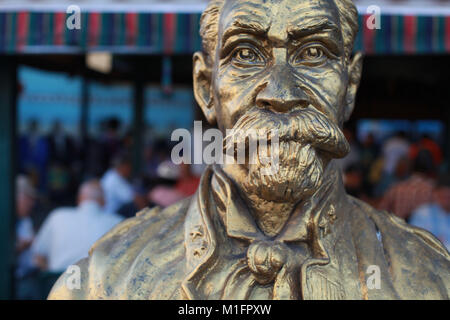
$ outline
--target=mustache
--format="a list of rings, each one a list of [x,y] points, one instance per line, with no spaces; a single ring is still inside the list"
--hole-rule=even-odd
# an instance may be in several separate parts
[[[347,155],[350,150],[349,144],[339,126],[329,119],[322,113],[310,105],[309,107],[302,109],[298,109],[292,113],[284,114],[275,113],[269,110],[253,107],[242,116],[238,120],[229,134],[226,135],[224,142],[225,148],[232,144],[244,143],[248,144],[249,139],[254,139],[271,141],[273,130],[277,133],[278,137],[280,143],[287,142],[295,142],[301,145],[309,145],[318,150],[324,151],[331,154],[333,158],[341,158]],[[253,135],[247,135],[249,131],[256,133],[256,137]]]

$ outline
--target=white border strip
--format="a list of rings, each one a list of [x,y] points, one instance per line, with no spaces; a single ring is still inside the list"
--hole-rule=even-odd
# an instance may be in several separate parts
[[[406,5],[401,6],[399,5],[384,5],[382,4],[378,6],[381,8],[381,14],[394,15],[412,15],[441,16],[446,16],[450,15],[450,5],[446,4],[447,5],[431,5],[427,7],[422,6]],[[362,14],[366,13],[368,5],[357,5],[358,12]]]
[[[179,4],[166,4],[162,3],[156,4],[112,4],[108,3],[98,4],[77,4],[75,0],[74,2],[62,4],[29,3],[3,4],[0,3],[0,12],[13,12],[17,11],[38,12],[65,12],[69,5],[75,4],[80,6],[82,12],[111,12],[115,13],[122,12],[164,13],[201,13],[207,5],[203,3]],[[398,5],[380,4],[381,14],[398,15],[413,15],[450,16],[450,4],[424,6],[410,5]],[[367,5],[357,5],[359,13],[366,13]]]

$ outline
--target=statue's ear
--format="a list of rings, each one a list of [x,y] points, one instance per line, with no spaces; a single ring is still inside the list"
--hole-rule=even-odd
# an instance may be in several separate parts
[[[211,69],[206,62],[204,54],[200,52],[196,52],[193,57],[193,79],[194,95],[197,102],[201,108],[206,118],[210,124],[214,124],[216,120],[215,108],[212,102],[211,89]]]
[[[349,80],[349,84],[347,89],[346,100],[346,105],[344,111],[344,121],[347,121],[350,117],[353,111],[355,104],[356,95],[359,85],[361,77],[362,71],[363,60],[363,56],[361,52],[357,52],[354,56],[350,63],[348,67]]]

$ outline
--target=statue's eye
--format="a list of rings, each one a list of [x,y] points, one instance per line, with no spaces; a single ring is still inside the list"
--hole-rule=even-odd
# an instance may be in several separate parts
[[[307,46],[307,47],[300,50],[299,54],[295,57],[294,62],[294,64],[302,64],[302,63],[310,65],[314,65],[314,66],[322,64],[328,58],[326,49],[321,45],[316,44],[318,45],[313,45]]]
[[[322,57],[324,54],[324,52],[319,48],[315,47],[311,47],[306,49],[302,52],[302,56],[303,60],[314,60],[322,58]]]
[[[251,65],[256,65],[260,64],[264,61],[263,60],[259,53],[258,53],[254,50],[250,48],[238,48],[233,54],[233,61],[238,64]]]

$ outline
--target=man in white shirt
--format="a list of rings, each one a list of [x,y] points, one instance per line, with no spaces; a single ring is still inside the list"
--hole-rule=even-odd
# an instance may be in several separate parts
[[[113,161],[113,167],[105,173],[101,180],[101,184],[105,194],[105,210],[112,213],[117,213],[121,206],[132,201],[133,201],[134,195],[132,184],[127,180],[131,177],[132,171],[131,160],[125,155],[121,155]]]
[[[21,175],[16,178],[16,213],[17,217],[16,224],[16,237],[17,267],[15,272],[16,278],[24,278],[32,271],[33,267],[30,248],[34,237],[34,232],[33,223],[31,218],[31,214],[36,201],[36,191],[27,177],[23,175]]]
[[[425,204],[415,210],[412,214],[410,220],[410,224],[427,230],[434,235],[446,246],[447,250],[450,250],[450,174],[441,174],[438,180],[437,185],[433,192],[433,202]]]
[[[88,252],[91,246],[104,234],[117,224],[122,221],[121,217],[113,213],[106,212],[101,208],[104,204],[104,195],[100,183],[96,180],[92,180],[83,184],[80,188],[78,196],[78,207],[74,208],[64,208],[56,209],[50,213],[37,235],[32,247],[35,262],[41,269],[53,272],[60,272],[65,270],[69,266],[88,256]]]

